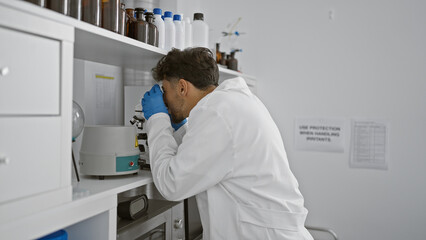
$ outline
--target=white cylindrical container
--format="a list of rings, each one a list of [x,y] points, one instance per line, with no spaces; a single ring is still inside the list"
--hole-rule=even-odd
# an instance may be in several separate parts
[[[177,14],[175,14],[173,18],[173,22],[175,25],[176,34],[175,43],[175,47],[181,50],[183,50],[185,47],[185,36],[184,27],[181,20],[181,15]]]
[[[186,17],[183,23],[184,23],[185,33],[185,48],[192,47],[192,26],[190,22],[190,18],[188,17]]]
[[[160,48],[164,49],[165,47],[165,24],[161,16],[162,14],[162,9],[158,8],[154,8],[153,12],[154,14],[154,23],[157,27],[159,33],[158,46]]]
[[[208,48],[208,34],[209,30],[208,25],[204,22],[204,18],[203,13],[195,13],[194,16],[194,20],[192,24],[193,40],[193,47],[204,47]]]
[[[165,45],[164,49],[168,51],[175,47],[175,37],[176,33],[175,26],[172,19],[172,12],[168,11],[167,10],[164,14],[165,32]]]

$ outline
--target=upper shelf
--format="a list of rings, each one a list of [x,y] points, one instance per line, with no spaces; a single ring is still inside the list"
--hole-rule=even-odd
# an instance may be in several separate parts
[[[75,30],[74,57],[80,59],[128,68],[145,71],[150,71],[161,58],[168,53],[167,51],[116,33],[110,31],[56,12],[49,9],[42,8],[27,2],[15,0],[11,1],[1,0],[0,3],[12,7],[21,11],[25,11],[35,15],[72,26]],[[222,80],[238,76],[248,79],[256,80],[253,76],[246,75],[235,71],[220,67],[219,69]]]

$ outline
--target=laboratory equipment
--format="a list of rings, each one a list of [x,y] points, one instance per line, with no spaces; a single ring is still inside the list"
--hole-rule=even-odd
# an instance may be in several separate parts
[[[72,118],[72,142],[75,142],[75,140],[81,133],[84,127],[85,119],[83,110],[77,102],[73,101]],[[81,181],[80,180],[76,164],[73,149],[72,152],[72,156],[73,164],[77,179],[77,181]]]
[[[101,179],[107,176],[133,174],[138,172],[139,168],[138,162],[139,156],[139,146],[136,133],[136,128],[132,126],[102,125],[93,125],[91,126],[86,126],[85,125],[80,153],[80,169],[83,174],[97,176]]]

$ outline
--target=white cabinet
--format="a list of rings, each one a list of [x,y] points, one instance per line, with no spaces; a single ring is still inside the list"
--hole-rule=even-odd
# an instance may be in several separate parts
[[[71,201],[72,197],[71,174],[71,118],[72,96],[72,67],[74,32],[72,27],[61,24],[36,16],[27,14],[19,8],[7,7],[2,0],[0,6],[0,181],[0,236],[4,237],[8,227],[13,225],[16,220]]]
[[[0,114],[5,114],[58,115],[60,108],[59,104],[60,100],[60,58],[61,42],[57,40],[52,39],[11,29],[0,27],[0,39],[7,40],[0,45],[0,50],[2,57],[0,57],[0,68],[7,69],[7,73],[0,77]]]

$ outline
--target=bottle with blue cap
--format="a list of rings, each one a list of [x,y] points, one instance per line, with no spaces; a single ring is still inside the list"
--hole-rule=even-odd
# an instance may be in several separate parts
[[[158,38],[158,47],[164,49],[165,37],[165,26],[164,21],[162,18],[162,9],[158,8],[154,8],[153,10],[154,16],[154,22],[152,22],[156,25],[158,32],[159,37]]]
[[[169,11],[166,11],[164,14],[165,32],[165,50],[169,51],[173,48],[175,47],[175,39],[176,31],[175,26],[172,19],[173,14]]]
[[[175,37],[175,47],[182,50],[185,48],[185,36],[184,27],[181,20],[181,15],[179,14],[175,14],[173,18],[173,22],[175,25],[176,34]]]

